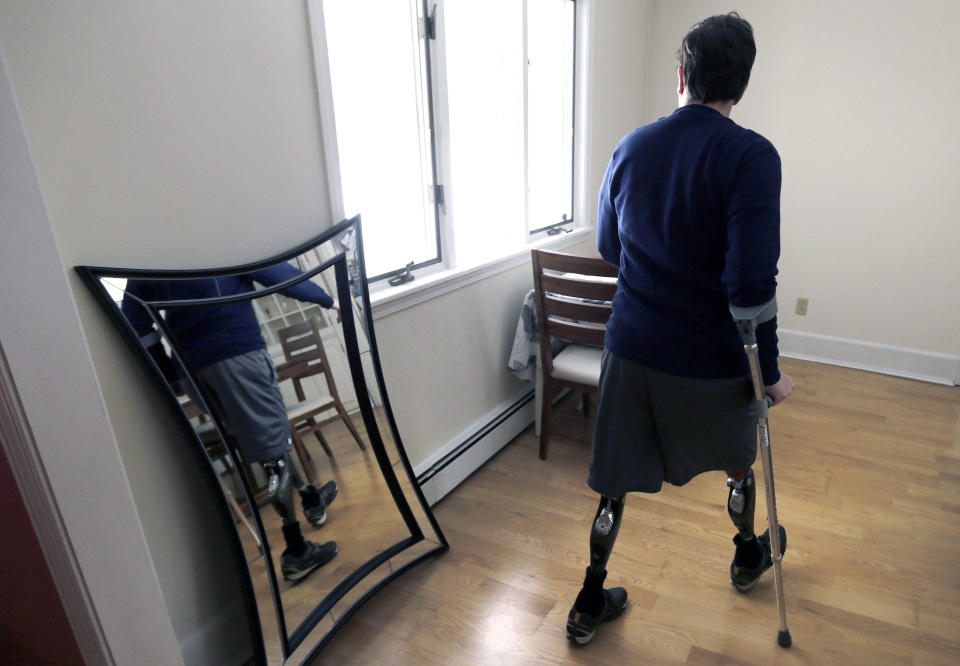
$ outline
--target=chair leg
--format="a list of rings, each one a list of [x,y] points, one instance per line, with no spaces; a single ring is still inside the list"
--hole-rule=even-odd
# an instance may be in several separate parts
[[[589,418],[591,411],[591,394],[588,392],[583,392],[582,397],[582,412],[585,417]]]
[[[307,423],[310,431],[318,432],[320,427],[317,422],[313,417],[307,418]],[[308,460],[312,460],[312,456],[307,449],[304,449]],[[327,451],[327,452],[329,456],[329,451]]]
[[[344,421],[348,429],[358,444],[360,449],[365,451],[366,447],[360,435],[341,402],[337,399],[336,404],[336,408],[341,417]]]
[[[333,455],[332,451],[327,441],[323,435],[321,430],[319,427],[313,430],[313,431],[317,439],[321,445],[328,457],[332,457]]]
[[[544,387],[543,375],[538,368],[535,375],[535,414],[534,433],[538,438],[541,434],[542,407]]]
[[[552,387],[548,382],[545,382],[542,399],[541,416],[539,458],[546,461],[549,442],[550,428],[551,422],[552,398],[553,394]]]
[[[294,447],[299,459],[308,484],[315,485],[315,469],[313,464],[306,452],[306,448],[300,436],[294,427],[292,429],[292,438]]]

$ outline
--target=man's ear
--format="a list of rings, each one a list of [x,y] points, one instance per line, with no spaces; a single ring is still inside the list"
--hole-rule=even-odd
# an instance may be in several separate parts
[[[677,70],[678,80],[678,89],[677,91],[678,95],[683,95],[684,91],[684,74],[682,66],[678,66]]]

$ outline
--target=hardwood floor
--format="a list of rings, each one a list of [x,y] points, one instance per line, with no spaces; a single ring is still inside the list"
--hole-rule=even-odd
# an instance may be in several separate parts
[[[668,487],[656,495],[630,494],[609,570],[608,585],[625,585],[631,600],[623,617],[602,626],[592,644],[574,647],[565,640],[565,618],[581,582],[588,555],[588,531],[598,498],[585,485],[591,427],[568,397],[557,409],[549,460],[537,460],[537,440],[529,429],[434,508],[452,550],[416,568],[385,588],[338,632],[315,663],[346,664],[529,664],[552,663],[597,664],[685,663],[690,664],[942,664],[960,662],[960,389],[786,359],[781,365],[798,383],[794,397],[771,412],[771,433],[780,517],[790,536],[784,564],[788,617],[794,643],[788,651],[776,646],[777,615],[771,570],[750,594],[737,593],[728,582],[733,530],[725,511],[726,482],[722,472],[704,474],[682,488]],[[766,523],[763,491],[758,492],[757,525]]]

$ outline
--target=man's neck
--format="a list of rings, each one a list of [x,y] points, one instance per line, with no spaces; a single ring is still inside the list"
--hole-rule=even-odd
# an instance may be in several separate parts
[[[726,117],[730,117],[734,103],[732,100],[717,102],[704,103],[699,101],[693,100],[684,95],[680,100],[680,107],[694,104],[708,107],[717,111]]]

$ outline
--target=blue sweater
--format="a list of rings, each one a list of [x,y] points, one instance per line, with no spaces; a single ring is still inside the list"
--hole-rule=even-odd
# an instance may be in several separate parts
[[[266,347],[251,301],[247,300],[217,305],[171,308],[164,311],[165,320],[184,353],[186,362],[195,372],[217,362]],[[284,282],[302,274],[287,263],[282,263],[254,273],[214,278],[166,280],[130,279],[120,308],[142,338],[155,328],[152,319],[137,299],[148,301],[202,299],[249,293],[254,290],[254,282],[269,286]],[[333,299],[323,289],[306,280],[281,290],[284,295],[300,300],[316,303],[325,308],[333,306]]]
[[[781,164],[772,143],[705,105],[692,104],[628,134],[616,147],[601,187],[598,217],[598,248],[603,258],[619,268],[618,286],[607,328],[606,347],[615,353],[670,374],[698,378],[723,378],[741,376],[749,372],[741,340],[729,312],[729,304],[746,307],[764,304],[775,296],[779,241]],[[775,318],[756,330],[765,385],[779,380]]]

